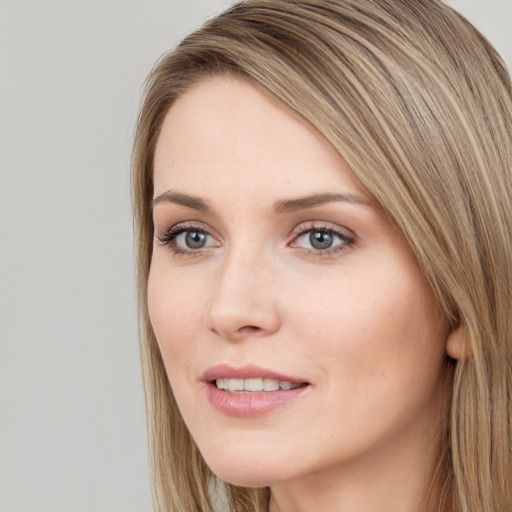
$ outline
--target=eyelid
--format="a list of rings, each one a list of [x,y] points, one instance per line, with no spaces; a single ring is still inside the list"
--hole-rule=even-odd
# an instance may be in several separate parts
[[[314,230],[332,232],[340,235],[344,238],[355,240],[356,236],[351,230],[343,226],[329,222],[323,221],[308,221],[300,224],[295,227],[292,232],[292,236],[296,237],[310,231]]]
[[[320,221],[319,222],[312,221],[300,224],[293,231],[293,238],[288,245],[297,249],[316,256],[326,256],[340,251],[350,247],[356,242],[356,236],[352,231],[346,228]],[[315,231],[331,233],[343,242],[327,249],[311,249],[294,245],[298,239],[307,234]]]
[[[185,221],[173,225],[160,234],[154,234],[163,246],[168,246],[174,255],[189,256],[191,257],[200,255],[213,247],[220,247],[220,243],[217,236],[211,231],[215,231],[208,226],[198,221]],[[215,244],[196,249],[179,247],[176,243],[177,238],[183,233],[189,231],[201,232],[217,242]]]

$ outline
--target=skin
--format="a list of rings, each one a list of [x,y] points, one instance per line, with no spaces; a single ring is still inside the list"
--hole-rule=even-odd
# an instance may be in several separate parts
[[[155,238],[148,293],[150,316],[177,403],[184,419],[208,465],[220,478],[239,485],[272,487],[271,512],[330,511],[416,511],[423,502],[439,459],[447,389],[444,361],[449,336],[430,287],[405,240],[373,204],[340,156],[307,124],[248,81],[222,75],[202,82],[181,96],[166,115],[156,149],[154,167],[155,201],[154,212]],[[252,364],[305,380],[310,384],[298,399],[259,416],[246,418],[228,416],[213,408],[207,399],[202,374],[209,368],[222,362],[236,367]],[[276,211],[275,203],[325,193],[350,195],[351,201],[335,200],[286,212]],[[206,246],[198,250],[186,246],[185,233],[166,244],[160,240],[172,227],[206,232]],[[351,238],[350,243],[332,234],[333,247],[327,251],[312,247],[309,236],[312,230],[330,229]],[[177,204],[168,192],[200,198],[210,209],[202,212],[197,203]]]

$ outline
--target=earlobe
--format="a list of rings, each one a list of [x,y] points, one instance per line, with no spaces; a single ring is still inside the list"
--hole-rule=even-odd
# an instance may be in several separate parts
[[[452,358],[456,360],[460,360],[466,358],[469,354],[469,348],[466,330],[461,326],[459,326],[450,333],[447,338],[446,345],[446,351],[448,355]]]

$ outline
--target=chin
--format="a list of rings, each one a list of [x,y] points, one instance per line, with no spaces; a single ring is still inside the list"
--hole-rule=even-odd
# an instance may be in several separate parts
[[[246,475],[234,474],[228,471],[226,474],[220,473],[214,471],[214,474],[223,481],[230,484],[241,487],[256,488],[261,488],[270,486],[272,482],[262,477],[255,476],[254,474],[250,473]]]
[[[237,486],[248,487],[265,487],[287,478],[289,478],[289,475],[283,475],[283,467],[277,467],[275,463],[260,458],[244,457],[238,454],[233,458],[221,457],[223,458],[203,456],[209,468],[217,477],[226,482]]]

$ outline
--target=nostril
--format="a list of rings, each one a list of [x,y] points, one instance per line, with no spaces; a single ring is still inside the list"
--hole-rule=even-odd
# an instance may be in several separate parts
[[[259,327],[255,326],[247,325],[249,326],[244,326],[239,329],[238,331],[241,333],[253,333],[258,331],[261,330]]]
[[[253,334],[263,330],[259,327],[251,325],[246,325],[248,326],[243,326],[239,328],[233,333],[234,335]],[[211,328],[213,332],[219,335],[222,335],[221,331],[215,328]]]

